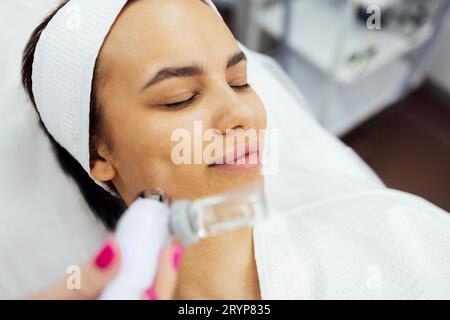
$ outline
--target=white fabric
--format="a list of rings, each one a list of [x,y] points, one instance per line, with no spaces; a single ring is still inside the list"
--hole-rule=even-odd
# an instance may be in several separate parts
[[[37,120],[31,105],[27,102],[20,84],[20,64],[21,52],[32,30],[58,1],[54,0],[16,0],[12,2],[0,2],[0,56],[1,85],[0,91],[0,217],[0,298],[19,297],[27,293],[47,287],[65,274],[67,266],[81,263],[88,259],[100,245],[105,236],[105,230],[94,218],[73,182],[62,173],[52,152],[49,142],[37,124]],[[272,127],[281,127],[281,141],[286,136],[289,142],[281,148],[280,167],[278,174],[266,178],[270,197],[275,206],[281,210],[360,190],[384,188],[379,180],[353,153],[335,138],[324,131],[307,112],[308,108],[299,94],[295,94],[290,81],[272,60],[254,53],[249,53],[249,76],[253,85],[265,104]]]
[[[20,72],[22,51],[32,31],[59,1],[55,0],[16,0],[0,2],[0,178],[0,298],[20,297],[25,294],[45,287],[61,278],[69,265],[78,264],[90,258],[94,251],[98,249],[106,234],[104,228],[94,217],[74,183],[60,169],[47,138],[38,125],[37,117],[31,105],[27,100],[20,83]]]
[[[341,196],[318,202],[309,206],[297,208],[276,216],[254,229],[254,247],[261,291],[263,299],[450,299],[450,215],[444,211],[418,197],[392,190],[378,190]]]
[[[42,119],[47,129],[57,142],[67,150],[83,167],[90,175],[89,156],[89,118],[92,78],[97,56],[108,32],[127,1],[123,0],[71,0],[56,13],[42,33],[38,42],[34,56],[33,71],[33,91],[36,104]]]

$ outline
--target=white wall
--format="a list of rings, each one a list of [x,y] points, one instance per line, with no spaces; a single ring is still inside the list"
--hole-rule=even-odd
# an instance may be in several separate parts
[[[445,28],[439,40],[436,48],[432,55],[433,60],[431,64],[429,73],[432,80],[434,81],[444,89],[450,94],[450,13],[447,17]]]

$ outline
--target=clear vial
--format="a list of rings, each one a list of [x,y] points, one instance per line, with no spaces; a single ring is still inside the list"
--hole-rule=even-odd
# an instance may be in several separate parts
[[[204,198],[193,201],[181,200],[173,202],[170,208],[171,213],[170,218],[170,228],[174,237],[185,245],[191,244],[202,238],[216,235],[224,232],[243,228],[251,226],[268,216],[268,211],[264,191],[262,186],[254,186],[237,191]]]

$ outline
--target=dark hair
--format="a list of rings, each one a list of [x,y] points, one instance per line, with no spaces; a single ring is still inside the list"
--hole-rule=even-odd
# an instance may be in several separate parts
[[[122,199],[112,195],[94,182],[89,176],[77,160],[72,157],[67,150],[60,145],[51,135],[39,115],[40,125],[49,138],[60,165],[64,172],[73,178],[89,206],[97,217],[101,220],[106,227],[110,229],[114,228],[118,220],[126,208],[126,206]],[[28,96],[38,114],[39,114],[32,89],[32,70],[36,46],[40,38],[42,32],[53,17],[69,0],[65,0],[47,17],[43,21],[33,32],[24,50],[22,64],[22,82]],[[96,150],[95,145],[96,139],[99,135],[101,119],[100,116],[100,108],[96,96],[97,90],[96,81],[98,73],[98,62],[97,60],[92,81],[89,122],[90,121],[89,131],[90,137],[89,142],[90,160],[94,159],[98,156]],[[113,184],[109,183],[110,187],[115,190]]]

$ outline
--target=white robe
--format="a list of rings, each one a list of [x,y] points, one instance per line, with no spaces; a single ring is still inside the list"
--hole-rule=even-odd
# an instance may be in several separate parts
[[[450,299],[450,214],[420,198],[406,193],[386,189],[351,194],[322,201],[286,212],[273,214],[271,218],[254,228],[254,247],[262,299]]]

